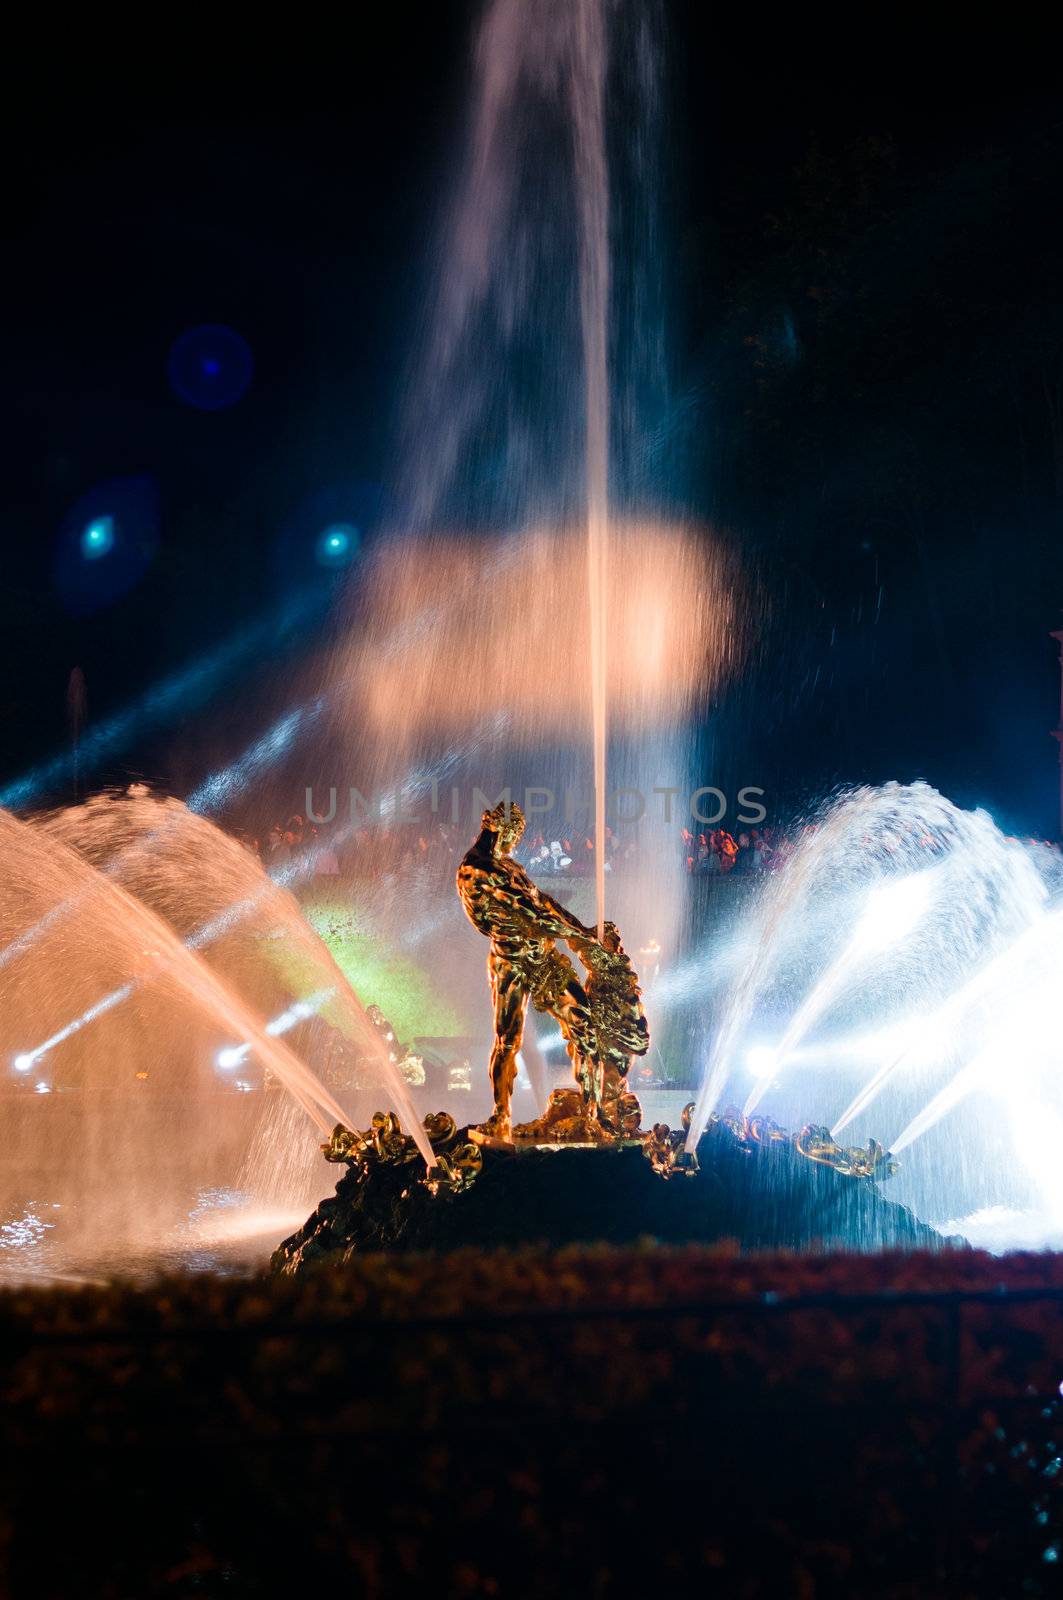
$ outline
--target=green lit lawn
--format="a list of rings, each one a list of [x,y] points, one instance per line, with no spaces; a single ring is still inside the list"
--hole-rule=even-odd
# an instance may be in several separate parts
[[[421,1037],[462,1035],[470,1032],[468,1019],[420,966],[379,937],[360,932],[349,907],[320,901],[302,904],[305,919],[324,942],[363,1005],[377,1004],[392,1024],[400,1041]]]

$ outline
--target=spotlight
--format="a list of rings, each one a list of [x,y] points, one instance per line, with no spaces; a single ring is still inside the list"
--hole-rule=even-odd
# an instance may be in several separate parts
[[[240,1046],[230,1047],[221,1050],[216,1057],[216,1066],[222,1070],[230,1070],[240,1065],[249,1053],[251,1047],[245,1044]]]
[[[16,1070],[25,1071],[50,1050],[114,1007],[120,1004],[134,992],[137,984],[129,983],[110,993],[45,1041],[32,1052],[15,1057]]]
[[[346,565],[356,552],[360,541],[359,531],[352,523],[332,523],[320,535],[317,542],[317,559],[321,565],[335,567]]]
[[[333,988],[316,991],[306,999],[295,1003],[268,1023],[264,1031],[270,1037],[281,1037],[302,1021],[316,1014],[335,992]],[[228,1071],[242,1064],[251,1053],[251,1045],[245,1042],[239,1045],[223,1048],[215,1058],[217,1069]],[[237,1080],[235,1087],[240,1088],[242,1083]]]
[[[754,1077],[767,1077],[774,1071],[776,1064],[776,1053],[773,1048],[765,1045],[754,1045],[746,1052],[745,1063],[747,1069]]]
[[[38,1094],[46,1094],[51,1092],[51,1086],[41,1079],[35,1086],[35,1092]]]
[[[88,560],[98,559],[108,554],[115,544],[115,524],[113,516],[105,515],[95,518],[87,524],[82,532],[80,542],[82,554]]]

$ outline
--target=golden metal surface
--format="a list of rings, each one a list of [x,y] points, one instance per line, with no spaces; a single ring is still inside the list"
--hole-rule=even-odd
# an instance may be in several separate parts
[[[794,1135],[790,1133],[767,1116],[759,1116],[748,1120],[735,1107],[728,1107],[710,1118],[711,1123],[726,1128],[739,1142],[764,1144],[777,1143],[791,1144],[800,1155],[812,1161],[829,1166],[843,1176],[884,1181],[897,1172],[897,1163],[889,1152],[874,1139],[869,1140],[867,1147],[843,1147],[834,1142],[827,1127],[810,1124]],[[684,1113],[684,1125],[689,1126],[689,1108]]]
[[[636,1097],[626,1089],[631,1057],[645,1055],[649,1047],[649,1032],[637,976],[622,944],[616,924],[606,920],[601,941],[585,947],[581,956],[587,972],[585,987],[590,1008],[602,1121],[616,1132],[635,1133],[641,1124],[641,1109]]]
[[[797,1151],[811,1160],[831,1166],[841,1174],[858,1178],[887,1179],[897,1171],[897,1164],[889,1153],[874,1139],[869,1140],[867,1147],[843,1147],[834,1142],[828,1128],[816,1125],[808,1125],[793,1137]]]
[[[326,1160],[335,1163],[355,1164],[366,1159],[372,1143],[370,1134],[352,1130],[341,1124],[336,1124],[328,1141],[322,1144],[321,1148]]]
[[[502,804],[483,813],[481,832],[459,867],[456,887],[469,920],[490,942],[488,970],[494,1009],[494,1041],[489,1068],[495,1110],[480,1131],[484,1139],[604,1143],[632,1136],[640,1128],[641,1112],[636,1098],[625,1089],[630,1058],[648,1050],[649,1038],[636,975],[614,924],[606,923],[601,942],[594,931],[537,886],[511,855],[525,828],[520,806]],[[513,1130],[511,1115],[512,1095],[528,1005],[558,1021],[578,1088],[554,1093],[543,1116]],[[586,968],[586,981],[581,981],[570,958],[556,947],[558,939],[568,943]]]
[[[457,1193],[469,1188],[479,1175],[482,1168],[482,1152],[475,1143],[469,1142],[457,1146],[445,1153],[438,1152],[435,1165],[428,1170],[422,1182],[434,1196],[443,1191]]]
[[[380,1035],[381,1041],[390,1061],[396,1064],[405,1079],[411,1086],[420,1087],[426,1083],[426,1072],[423,1058],[408,1045],[402,1045],[398,1039],[393,1026],[378,1005],[371,1004],[366,1007],[366,1016]]]
[[[524,830],[523,812],[515,804],[484,811],[480,834],[458,867],[457,890],[472,926],[489,939],[488,970],[494,1010],[494,1040],[489,1069],[495,1109],[482,1127],[467,1129],[468,1142],[458,1144],[455,1118],[442,1111],[423,1120],[435,1160],[422,1181],[433,1194],[466,1190],[482,1171],[482,1147],[641,1145],[654,1170],[666,1178],[698,1172],[697,1158],[684,1149],[694,1103],[685,1106],[680,1130],[661,1123],[642,1134],[640,1102],[626,1087],[631,1058],[646,1055],[650,1039],[637,975],[614,923],[604,922],[601,938],[537,885],[511,855]],[[766,1115],[748,1119],[731,1106],[709,1120],[744,1144],[791,1143],[799,1154],[849,1177],[885,1179],[897,1170],[892,1157],[873,1139],[865,1149],[838,1146],[825,1127],[810,1125],[793,1137]],[[573,1069],[575,1085],[553,1090],[541,1118],[512,1127],[512,1094],[529,1003],[558,1022]],[[329,1161],[354,1164],[414,1162],[418,1150],[392,1113],[379,1112],[364,1133],[337,1126],[322,1150]],[[369,1010],[395,1060],[408,1057],[379,1008]],[[569,957],[556,947],[559,940],[568,943],[585,968],[582,981]]]
[[[600,1118],[597,1106],[586,1098],[580,1087],[554,1089],[549,1096],[546,1109],[542,1116],[512,1129],[512,1141],[516,1144],[593,1146],[616,1143],[616,1133]]]
[[[434,1151],[443,1148],[453,1140],[457,1132],[457,1122],[446,1110],[425,1115],[422,1123]]]
[[[672,1130],[667,1124],[659,1123],[654,1125],[643,1141],[644,1153],[658,1175],[667,1178],[696,1175],[699,1169],[696,1154],[685,1150],[685,1133],[684,1129]]]
[[[378,1112],[373,1115],[370,1128],[363,1131],[352,1130],[339,1123],[321,1148],[327,1161],[369,1168],[374,1164],[404,1165],[418,1161],[419,1152],[413,1139],[404,1134],[394,1112]],[[457,1125],[450,1113],[443,1111],[426,1115],[423,1125],[433,1151],[434,1163],[421,1180],[434,1195],[445,1189],[455,1192],[468,1188],[479,1174],[482,1166],[482,1153],[473,1143],[456,1143]]]

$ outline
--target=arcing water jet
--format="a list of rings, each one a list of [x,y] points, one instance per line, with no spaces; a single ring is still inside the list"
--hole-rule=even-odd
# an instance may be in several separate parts
[[[381,1095],[400,1113],[428,1162],[432,1156],[401,1072],[388,1058],[357,996],[343,977],[326,946],[310,928],[294,898],[268,878],[259,862],[240,844],[178,802],[133,792],[97,797],[82,806],[52,813],[37,821],[34,829],[74,850],[98,872],[110,862],[125,891],[163,918],[190,952],[210,951],[210,960],[239,992],[250,989],[273,1010],[280,992],[330,989],[329,1017],[369,1057],[377,1062]]]
[[[831,1124],[836,1138],[874,1107],[872,1134],[906,1152],[892,1191],[915,1204],[919,1214],[959,1228],[965,1209],[1004,1204],[1055,1215],[1037,1118],[1022,1114],[1023,1100],[1043,1106],[1045,1127],[1056,1117],[1063,1062],[1056,1040],[1055,997],[1063,945],[1059,906],[1050,902],[1062,889],[1057,858],[1004,837],[984,813],[964,813],[924,784],[857,790],[830,803],[800,840],[792,858],[763,885],[741,936],[749,952],[722,1017],[693,1119],[691,1143],[752,1045],[772,1055],[746,1100],[746,1113],[763,1104],[787,1121],[825,1122],[842,1090],[841,1109]]]
[[[269,1035],[251,1009],[217,974],[190,952],[170,927],[134,895],[105,878],[60,839],[0,811],[0,844],[8,863],[2,916],[6,931],[37,914],[43,902],[75,893],[77,909],[54,938],[19,965],[5,986],[4,1040],[16,1060],[39,1060],[40,1049],[25,1049],[31,1028],[62,1010],[77,1009],[77,999],[100,986],[99,973],[110,968],[130,975],[123,999],[140,992],[149,1006],[158,1000],[250,1039],[263,1060],[323,1132],[343,1115],[333,1097],[287,1047]],[[108,1084],[107,1046],[81,1052],[77,1078],[100,1088]],[[114,1005],[95,1001],[97,1017],[114,1009]],[[59,1043],[61,1029],[50,1042]]]

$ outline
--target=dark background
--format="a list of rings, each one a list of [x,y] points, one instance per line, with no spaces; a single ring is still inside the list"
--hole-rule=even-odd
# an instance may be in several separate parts
[[[752,584],[747,669],[708,723],[706,782],[763,784],[779,812],[841,782],[924,776],[962,803],[987,803],[1008,828],[1058,832],[1056,649],[1046,631],[1061,624],[1063,484],[1063,123],[1055,38],[898,11],[803,12],[788,21],[675,0],[667,6],[669,235],[677,418],[684,435],[684,500],[732,541]],[[456,151],[476,5],[440,2],[347,18],[350,37],[312,18],[231,38],[188,18],[179,34],[10,39],[5,72],[4,294],[0,777],[9,781],[63,747],[68,673],[83,667],[92,718],[104,717],[310,584],[327,600],[330,579],[313,561],[322,487],[368,507],[392,457],[396,411],[441,190]],[[219,683],[194,725],[147,726],[93,777],[101,782],[140,772],[180,790],[255,737],[299,660],[298,641]],[[79,617],[56,564],[70,510],[101,482],[140,476],[158,492],[157,549],[130,592]],[[217,413],[188,408],[167,384],[167,352],[182,331],[208,321],[236,327],[252,348],[256,374],[244,399]]]

